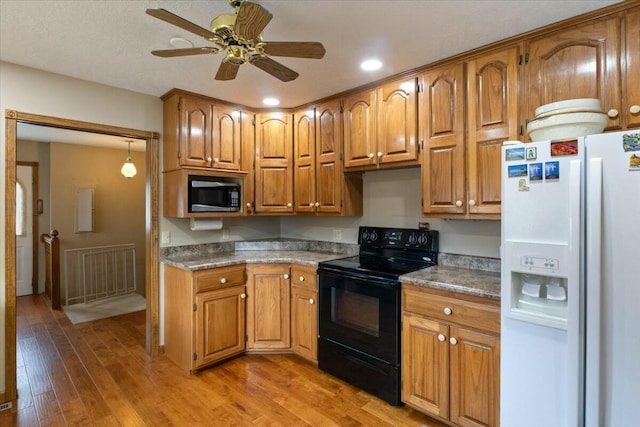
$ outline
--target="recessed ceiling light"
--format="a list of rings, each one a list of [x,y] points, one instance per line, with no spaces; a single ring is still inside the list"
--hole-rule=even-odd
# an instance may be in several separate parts
[[[369,71],[374,71],[380,69],[382,66],[382,62],[376,59],[370,59],[362,62],[360,66],[362,70]]]
[[[179,48],[191,48],[194,46],[192,42],[183,38],[179,37],[175,37],[170,39],[170,43],[172,47]]]
[[[279,105],[280,101],[278,99],[269,97],[270,98],[264,98],[263,100],[263,104],[269,106],[275,106]]]

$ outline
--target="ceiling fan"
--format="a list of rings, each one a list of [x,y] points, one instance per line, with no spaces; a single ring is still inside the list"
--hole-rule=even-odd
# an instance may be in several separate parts
[[[154,56],[165,57],[172,57],[205,54],[213,54],[223,51],[225,56],[215,76],[215,80],[231,80],[235,79],[240,66],[247,62],[266,72],[284,82],[296,79],[299,74],[269,57],[274,56],[321,59],[324,55],[326,50],[320,42],[303,42],[263,41],[262,32],[272,18],[272,14],[258,4],[243,0],[228,0],[229,4],[237,10],[235,14],[223,14],[216,17],[211,21],[211,31],[199,26],[164,9],[147,9],[145,13],[200,36],[218,46],[210,47],[199,47],[163,50],[155,50],[151,52]]]

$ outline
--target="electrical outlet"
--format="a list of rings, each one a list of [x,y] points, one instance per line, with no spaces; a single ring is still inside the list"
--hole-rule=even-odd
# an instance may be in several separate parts
[[[333,240],[336,241],[341,241],[342,239],[342,230],[338,229],[334,229],[333,232]]]
[[[11,409],[13,405],[12,402],[5,402],[7,403],[0,404],[0,411],[3,411]]]
[[[223,229],[222,232],[222,239],[225,240],[229,240],[230,236],[230,233],[228,229]]]
[[[171,233],[169,232],[162,232],[161,235],[161,244],[170,244],[171,242]]]

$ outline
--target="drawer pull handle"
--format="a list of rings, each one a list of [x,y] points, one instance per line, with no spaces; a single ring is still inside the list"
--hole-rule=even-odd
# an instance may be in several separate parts
[[[439,334],[438,336],[438,340],[441,342],[443,342],[447,339],[446,338],[443,334]]]
[[[612,118],[616,118],[618,116],[619,112],[617,109],[610,109],[607,113],[608,117]]]
[[[220,279],[220,283],[223,284],[227,283],[227,279],[223,277],[223,278]]]
[[[456,338],[455,337],[451,337],[449,340],[451,345],[456,345],[458,342]]]
[[[304,276],[300,276],[299,279],[300,282],[304,282],[305,279]]]
[[[313,298],[310,298],[309,301],[309,302],[312,306],[315,302]]]
[[[453,311],[452,310],[451,308],[447,307],[445,307],[444,310],[443,309],[445,315],[451,315]]]
[[[289,279],[289,275],[288,274],[284,274],[283,277],[285,280]]]
[[[630,108],[630,113],[632,114],[636,114],[640,113],[640,105],[632,105]]]
[[[246,293],[242,293],[240,296],[241,299],[246,299],[247,295]]]

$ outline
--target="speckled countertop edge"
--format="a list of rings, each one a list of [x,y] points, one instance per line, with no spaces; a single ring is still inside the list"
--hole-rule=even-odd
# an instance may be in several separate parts
[[[399,280],[403,283],[407,283],[442,290],[467,294],[494,299],[500,299],[501,284],[500,283],[500,273],[479,270],[445,266],[438,265],[400,276]]]

